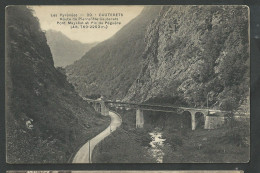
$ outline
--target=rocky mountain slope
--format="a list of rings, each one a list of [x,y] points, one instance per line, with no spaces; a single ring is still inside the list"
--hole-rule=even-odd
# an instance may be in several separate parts
[[[67,82],[66,77],[63,73],[55,68],[51,52],[46,39],[45,35],[41,30],[37,18],[33,16],[31,10],[23,6],[9,6],[6,10],[6,29],[7,33],[6,44],[6,119],[7,143],[7,163],[66,163],[74,152],[88,139],[102,130],[108,125],[108,120],[95,112],[93,108],[80,98],[74,90],[73,86]]]
[[[46,33],[47,42],[51,50],[52,56],[53,54],[54,65],[57,67],[64,67],[71,64],[75,61],[79,59],[87,52],[98,43],[82,43],[78,41],[69,39],[68,37],[61,32],[60,32],[53,30],[47,30]]]
[[[146,48],[142,55],[143,59],[142,69],[132,86],[131,86],[124,99],[126,101],[134,101],[141,102],[148,101],[149,99],[169,97],[178,99],[190,106],[201,107],[206,107],[207,97],[209,98],[209,106],[222,109],[229,110],[235,109],[244,104],[249,110],[249,61],[248,14],[248,10],[246,6],[175,6],[164,6],[161,11],[159,16],[153,21],[149,27],[145,37]]]
[[[161,7],[159,6],[146,6],[141,14],[127,24],[111,38],[99,44],[86,53],[82,58],[66,68],[66,72],[68,76],[68,80],[73,84],[78,92],[82,95],[100,94],[115,98],[123,98],[138,74],[140,70],[142,60],[141,56],[144,50],[145,46],[144,38],[147,27],[150,23],[158,14]]]

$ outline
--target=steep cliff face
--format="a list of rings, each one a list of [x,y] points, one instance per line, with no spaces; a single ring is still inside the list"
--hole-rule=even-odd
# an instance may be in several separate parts
[[[142,59],[141,56],[145,47],[144,38],[147,27],[150,23],[158,14],[161,7],[159,6],[146,6],[141,14],[127,24],[111,38],[99,44],[86,53],[82,58],[66,68],[68,79],[75,87],[78,92],[82,95],[100,94],[116,98],[123,98],[140,71],[141,64],[140,63]]]
[[[143,60],[142,69],[133,85],[132,85],[124,99],[126,101],[134,101],[143,102],[156,97],[167,97],[178,98],[189,105],[197,107],[205,107],[208,96],[209,106],[224,109],[234,109],[245,103],[249,109],[249,104],[244,101],[249,99],[249,55],[248,20],[248,9],[244,6],[183,6],[164,6],[161,11],[157,19],[153,21],[149,27],[145,37],[146,48],[142,56]]]
[[[72,153],[84,142],[92,135],[103,129],[106,124],[102,121],[100,122],[103,118],[99,115],[86,103],[80,98],[74,90],[73,86],[67,82],[65,75],[55,68],[50,49],[47,44],[45,35],[40,29],[38,20],[32,14],[31,10],[23,6],[9,6],[6,10],[6,27],[7,35],[6,42],[6,49],[7,53],[6,60],[6,119],[7,141],[7,163],[48,163],[67,162]]]
[[[69,38],[62,33],[54,30],[47,30],[46,33],[47,42],[51,50],[52,56],[53,54],[54,65],[57,67],[64,67],[71,64],[75,61],[78,60],[87,52],[98,43],[82,43],[78,41],[69,39]]]

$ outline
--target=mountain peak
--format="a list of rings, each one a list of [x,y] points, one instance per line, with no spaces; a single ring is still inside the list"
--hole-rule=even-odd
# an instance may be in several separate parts
[[[60,31],[52,30],[47,30],[46,32],[47,42],[50,47],[53,57],[55,67],[60,66],[64,67],[71,64],[75,61],[79,59],[88,51],[98,43],[81,43],[80,41],[76,40],[72,40],[65,35],[65,34]]]
[[[142,52],[144,51],[145,45],[144,38],[147,28],[154,18],[158,15],[161,8],[160,6],[153,6],[144,8],[140,15],[133,19],[116,33],[113,37],[100,43],[85,54],[82,58],[66,68],[68,79],[75,87],[80,94],[84,96],[90,93],[95,94],[102,94],[100,95],[123,97],[133,81],[134,81],[139,72]]]

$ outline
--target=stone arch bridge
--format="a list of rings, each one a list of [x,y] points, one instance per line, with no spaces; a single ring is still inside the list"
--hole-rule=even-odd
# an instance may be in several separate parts
[[[144,118],[143,111],[147,110],[149,111],[170,112],[176,112],[180,113],[187,112],[190,114],[191,118],[191,130],[195,130],[198,125],[199,121],[198,119],[202,116],[204,123],[204,129],[212,129],[224,123],[224,116],[229,113],[231,113],[230,111],[226,111],[211,109],[196,108],[178,107],[161,105],[147,104],[140,104],[136,103],[122,102],[106,101],[102,99],[92,100],[94,99],[82,98],[86,101],[93,106],[95,110],[101,113],[102,115],[107,116],[109,115],[109,107],[117,107],[117,108],[121,107],[133,109],[136,109],[136,128],[143,128],[144,124]],[[218,116],[210,116],[210,114],[218,114]]]

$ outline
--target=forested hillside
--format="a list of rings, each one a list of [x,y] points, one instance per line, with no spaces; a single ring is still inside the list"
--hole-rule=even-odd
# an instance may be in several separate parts
[[[87,52],[98,43],[82,43],[76,40],[72,40],[70,39],[61,32],[60,32],[53,30],[47,30],[46,33],[47,42],[51,50],[53,57],[55,67],[64,67],[71,64],[75,61],[79,59]]]
[[[6,44],[6,119],[7,143],[7,163],[66,163],[74,152],[88,139],[105,128],[109,122],[100,115],[95,112],[93,108],[81,99],[74,90],[73,86],[67,82],[65,75],[55,68],[50,49],[47,43],[45,35],[41,30],[39,24],[38,19],[32,15],[32,11],[24,6],[9,6],[6,10],[6,29],[7,33]]]
[[[233,110],[239,107],[245,112],[249,112],[249,46],[248,27],[249,19],[248,8],[244,6],[164,6],[156,20],[151,23],[145,37],[146,48],[142,56],[144,60],[141,71],[124,99],[126,101],[133,101],[142,102],[147,101],[153,98],[172,98],[193,107],[206,107],[208,97],[210,107],[228,110]]]
[[[159,14],[160,6],[146,6],[139,16],[132,20],[111,38],[99,44],[86,53],[82,58],[66,68],[68,79],[75,87],[78,92],[82,95],[100,94],[115,98],[122,98],[126,93],[136,78],[140,70],[142,58],[141,57],[145,47],[144,38],[147,27],[154,18]]]
[[[247,6],[164,6],[161,10],[161,6],[145,8],[143,12],[136,18],[119,31],[114,37],[99,44],[90,51],[78,61],[66,68],[69,81],[73,84],[81,95],[100,94],[119,99],[124,98],[125,101],[134,101],[141,102],[163,98],[172,99],[179,103],[195,107],[206,107],[207,98],[209,99],[209,107],[230,110],[239,108],[245,112],[249,112],[249,49],[248,26],[249,17]]]

